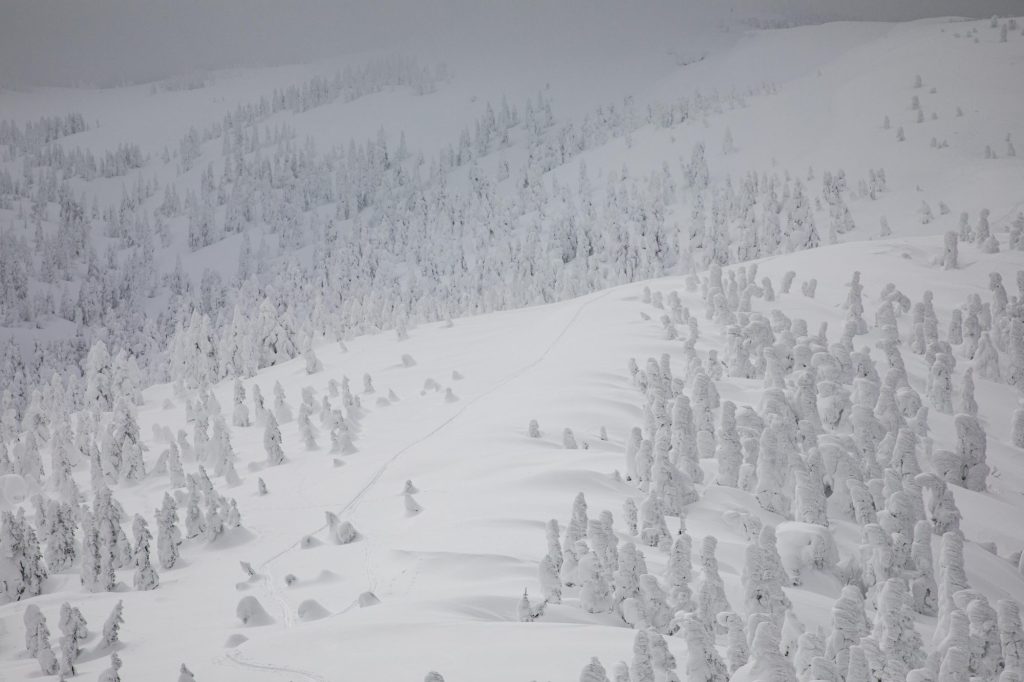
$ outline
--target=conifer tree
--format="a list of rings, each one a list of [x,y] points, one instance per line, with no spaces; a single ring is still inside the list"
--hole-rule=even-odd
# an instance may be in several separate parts
[[[159,578],[151,564],[150,549],[150,544],[152,537],[145,519],[140,515],[136,514],[133,523],[133,531],[135,547],[134,561],[135,571],[133,582],[136,590],[153,590],[159,585]]]
[[[254,417],[257,424],[264,424],[268,413],[261,390],[258,384],[253,383],[251,387],[250,392],[254,410]]]
[[[318,446],[316,440],[315,428],[313,425],[310,417],[311,413],[309,406],[304,402],[299,406],[298,421],[299,430],[307,450],[316,450]]]
[[[932,524],[925,520],[919,520],[914,526],[914,538],[911,550],[911,564],[913,568],[913,574],[910,580],[910,588],[913,605],[915,611],[924,615],[934,615],[937,611],[937,602],[938,590],[934,575],[931,540],[932,532]]]
[[[119,643],[120,626],[124,623],[123,612],[123,601],[119,600],[112,610],[104,624],[102,631],[102,635],[101,648],[108,648],[112,647]]]
[[[581,608],[590,613],[601,613],[610,611],[613,603],[612,589],[607,580],[600,559],[595,551],[578,552],[578,571],[581,587],[579,599]],[[584,544],[580,549],[586,549]]]
[[[976,418],[969,415],[961,414],[954,419],[957,435],[957,455],[961,464],[962,470],[958,484],[971,490],[982,491],[986,489],[986,484],[989,468],[986,462],[987,438],[984,430]]]
[[[323,364],[316,355],[311,346],[307,348],[304,354],[305,366],[306,373],[311,375],[319,372],[323,370]]]
[[[88,636],[87,624],[79,609],[71,606],[68,602],[64,602],[61,607],[60,614],[59,628],[63,636],[61,641],[62,663],[61,668],[67,675],[65,663],[73,664],[80,654],[79,644]]]
[[[719,614],[717,618],[719,625],[727,631],[727,647],[726,656],[730,676],[749,661],[749,647],[747,635],[745,631],[743,619],[737,613],[726,611]]]
[[[702,541],[700,555],[700,559],[702,579],[698,593],[696,614],[708,632],[712,633],[716,630],[717,615],[724,611],[730,610],[724,587],[724,583],[719,575],[718,562],[715,553],[717,549],[717,539],[712,536],[706,536]]]
[[[36,604],[30,604],[26,607],[23,617],[23,623],[25,630],[25,648],[29,656],[36,657],[39,650],[41,632],[45,631],[48,640],[49,632],[46,622],[46,618]]]
[[[739,472],[743,459],[739,434],[736,428],[736,405],[731,401],[723,401],[721,409],[720,422],[716,435],[717,446],[715,454],[719,467],[716,483],[720,485],[731,487],[738,487]]]
[[[280,431],[277,420],[273,413],[268,412],[266,416],[266,424],[264,434],[264,445],[267,455],[267,461],[269,465],[274,466],[282,464],[286,461],[284,455],[281,445],[282,440]]]
[[[98,340],[92,346],[87,357],[85,374],[86,384],[86,390],[84,398],[86,407],[100,412],[108,411],[113,407],[114,397],[112,382],[112,370],[111,361],[106,345],[102,340]]]
[[[279,381],[276,381],[273,388],[274,398],[274,407],[273,414],[278,423],[287,423],[293,419],[292,409],[286,400],[284,390]]]
[[[793,682],[797,680],[795,669],[791,661],[782,654],[780,647],[780,633],[776,625],[770,621],[759,622],[755,629],[751,649],[750,661],[748,665],[750,679],[763,680],[774,680],[780,682]]]
[[[579,678],[579,682],[609,682],[605,668],[603,667],[597,657],[592,657],[589,663],[583,669]]]
[[[49,572],[57,573],[70,569],[79,554],[75,536],[77,525],[73,508],[68,504],[60,502],[53,502],[50,508],[50,531],[46,539],[46,546],[44,550],[44,556]]]
[[[41,671],[44,675],[57,675],[60,671],[60,663],[54,651],[50,641],[50,633],[44,621],[38,625],[37,640],[37,649],[35,656],[39,663]]]
[[[997,603],[998,629],[1001,650],[1005,665],[1005,670],[1015,672],[1019,675],[1024,675],[1024,629],[1022,629],[1019,603],[1009,600],[1002,600]]]
[[[179,547],[182,540],[178,525],[177,505],[174,500],[169,494],[165,492],[160,510],[156,510],[157,532],[157,551],[159,563],[164,570],[173,568],[179,558]]]
[[[688,613],[682,617],[682,637],[686,640],[688,652],[686,671],[686,679],[704,682],[727,682],[729,674],[725,664],[721,659],[714,645],[714,640],[702,621],[696,614]]]
[[[118,654],[115,652],[110,655],[110,666],[100,674],[99,679],[98,677],[99,682],[121,682],[121,678],[119,672],[123,664]]]
[[[944,251],[942,259],[942,265],[944,269],[956,269],[959,267],[958,260],[958,233],[951,231],[945,233],[944,240]]]
[[[691,554],[692,548],[692,541],[689,535],[684,532],[680,532],[675,539],[669,558],[667,573],[667,582],[669,590],[669,599],[676,611],[683,611],[688,612],[694,609],[693,595],[691,584],[693,579]]]
[[[864,609],[864,600],[858,588],[849,584],[843,588],[841,596],[832,607],[831,626],[826,643],[826,655],[834,662],[840,671],[850,666],[851,651],[869,632]]]
[[[0,521],[0,555],[10,561],[9,568],[0,573],[0,591],[12,601],[37,596],[41,593],[43,582],[47,576],[35,530],[25,520],[23,514],[15,515],[5,510]]]
[[[233,392],[234,398],[234,404],[232,420],[233,425],[237,427],[246,427],[250,426],[249,410],[246,404],[246,395],[245,390],[240,380],[236,378],[234,382]],[[258,390],[256,384],[253,384],[254,390]]]
[[[648,635],[645,630],[641,629],[635,633],[633,648],[633,657],[630,669],[630,675],[632,681],[639,682],[655,682],[655,676]]]

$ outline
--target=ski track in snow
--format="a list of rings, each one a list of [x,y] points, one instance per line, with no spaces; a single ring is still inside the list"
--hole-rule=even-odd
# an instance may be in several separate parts
[[[315,682],[330,682],[327,678],[319,674],[295,668],[264,663],[260,663],[245,659],[235,648],[225,653],[226,659],[220,659],[216,662],[222,665],[230,663],[246,668],[280,676],[286,676],[291,681],[296,676]]]
[[[614,290],[607,290],[586,298],[577,308],[555,337],[536,358],[464,404],[461,408],[430,431],[397,451],[382,464],[359,491],[337,512],[339,519],[355,510],[358,505],[380,480],[386,472],[402,455],[436,435],[460,418],[467,410],[527,373],[544,361],[569,331],[580,316],[590,305],[608,296]],[[291,607],[281,590],[271,568],[273,563],[299,546],[301,538],[260,563],[259,570],[263,576],[262,583],[269,598],[274,601],[281,612],[283,625],[287,629],[294,627],[296,620]],[[327,678],[307,671],[265,663],[257,663],[243,659],[236,648],[226,653],[227,660],[237,665],[270,673],[300,675],[309,680],[327,682]],[[370,540],[364,536],[364,558],[369,588],[372,592],[377,582],[376,570],[371,557]],[[321,532],[328,526],[324,523],[305,535],[310,535]],[[336,615],[344,614],[358,603],[358,596],[350,605]],[[399,580],[397,576],[389,582],[389,590]],[[418,558],[413,570],[418,570]]]

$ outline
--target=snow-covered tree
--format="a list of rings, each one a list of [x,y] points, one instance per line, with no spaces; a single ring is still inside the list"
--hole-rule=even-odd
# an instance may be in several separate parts
[[[767,614],[780,628],[786,611],[790,606],[789,600],[782,589],[786,576],[777,552],[774,529],[770,526],[764,526],[756,542],[751,542],[747,547],[743,575],[744,596],[748,614],[761,613]]]
[[[269,411],[266,416],[266,423],[264,433],[264,445],[267,456],[267,463],[272,466],[281,464],[285,462],[285,458],[283,450],[281,446],[282,439],[276,416]]]
[[[781,636],[777,626],[770,621],[763,621],[758,624],[754,633],[751,648],[750,662],[745,667],[740,669],[741,674],[745,670],[750,680],[772,680],[780,682],[796,682],[797,678],[795,669],[792,662],[781,651]]]
[[[115,652],[110,655],[110,666],[102,672],[98,678],[98,682],[121,682],[121,679],[119,671],[123,664],[118,654]]]
[[[73,664],[81,652],[79,644],[88,637],[88,630],[86,621],[78,608],[71,606],[68,602],[64,602],[61,607],[60,613],[59,628],[63,636],[61,642],[61,670],[67,675],[68,666]]]
[[[688,652],[686,670],[686,679],[704,682],[726,682],[729,678],[729,671],[714,646],[714,640],[699,617],[692,613],[687,613],[682,616],[681,635],[686,640]]]
[[[986,489],[986,482],[989,471],[986,461],[987,437],[977,418],[969,415],[961,414],[954,419],[957,435],[957,455],[961,469],[956,478],[957,484],[971,490],[982,491]]]
[[[45,676],[56,675],[61,671],[60,663],[54,651],[50,641],[50,634],[45,622],[39,624],[36,635],[37,639],[35,656],[40,666],[41,671]]]
[[[579,682],[609,682],[605,668],[603,667],[597,657],[592,657],[589,663],[583,669],[579,678]]]
[[[958,255],[958,234],[953,231],[947,231],[944,237],[944,250],[942,260],[942,265],[944,269],[957,269],[959,266]]]
[[[717,539],[712,536],[705,536],[702,541],[700,555],[700,560],[702,579],[697,596],[697,606],[696,613],[707,631],[711,633],[715,632],[717,615],[724,611],[730,610],[724,587],[724,583],[719,575],[717,559],[715,555],[717,548]]]
[[[319,372],[323,370],[323,365],[315,353],[311,346],[307,348],[304,354],[305,365],[306,373],[311,375]]]
[[[60,502],[52,502],[49,508],[48,519],[50,528],[44,551],[44,556],[49,573],[58,573],[69,569],[75,561],[78,555],[78,547],[76,541],[76,520],[74,510],[71,505]]]
[[[110,410],[113,406],[115,396],[113,391],[112,378],[113,370],[109,353],[106,344],[101,340],[97,340],[92,346],[87,357],[85,368],[86,389],[84,399],[86,407],[102,412]]]
[[[316,430],[311,421],[311,409],[305,402],[300,405],[297,422],[301,436],[307,450],[316,450],[318,447],[316,440]]]
[[[123,601],[119,600],[112,610],[104,624],[102,630],[102,634],[101,647],[106,649],[114,646],[119,643],[120,626],[124,623],[123,612]]]
[[[655,682],[655,673],[650,648],[649,637],[645,630],[639,629],[634,638],[632,662],[630,666],[630,678],[635,682]]]
[[[29,656],[35,657],[38,652],[40,644],[40,635],[45,630],[47,641],[49,637],[49,630],[46,624],[46,619],[44,615],[36,604],[29,604],[26,608],[23,615],[23,623],[25,631],[25,648]]]
[[[245,390],[240,380],[236,378],[234,382],[233,394],[234,396],[234,405],[232,419],[233,425],[237,427],[246,427],[250,426],[249,410],[246,404],[246,395]],[[255,384],[253,385],[254,391],[258,390]]]
[[[757,484],[755,495],[762,508],[768,511],[785,515],[789,510],[790,502],[786,495],[787,486],[786,481],[787,462],[783,447],[784,440],[788,437],[780,421],[773,414],[761,435],[756,466]]]
[[[596,551],[589,551],[585,552],[577,551],[577,561],[579,580],[581,587],[579,598],[581,608],[590,613],[602,613],[610,611],[613,604],[613,594],[601,560]]]
[[[273,387],[274,399],[274,408],[273,413],[278,423],[285,423],[289,422],[293,419],[293,415],[291,407],[288,403],[282,386],[278,380]]]
[[[517,604],[517,617],[520,622],[530,622],[535,621],[543,609],[543,604],[538,609],[532,605],[529,598],[528,592],[525,588],[523,594]]]
[[[831,625],[826,643],[826,654],[836,665],[837,669],[844,670],[850,666],[851,648],[856,646],[864,636],[869,634],[868,623],[865,615],[864,600],[858,588],[851,584],[843,588],[841,595],[832,607]]]
[[[730,676],[749,661],[749,644],[743,620],[738,614],[730,611],[719,613],[717,620],[719,625],[725,629],[727,634],[727,646],[726,657]]]
[[[676,537],[671,550],[667,571],[667,583],[669,591],[669,600],[677,612],[682,611],[688,612],[694,609],[693,595],[691,584],[693,580],[691,555],[692,541],[689,535],[681,531]]]
[[[0,592],[13,601],[40,595],[43,583],[47,575],[40,546],[34,529],[24,519],[22,513],[16,516],[8,511],[4,511],[0,517]]]
[[[928,394],[931,407],[940,412],[948,414],[952,412],[953,408],[952,396],[953,392],[952,369],[952,357],[940,352],[936,357],[929,370],[928,383]]]
[[[166,570],[174,567],[179,557],[179,547],[182,540],[180,530],[178,526],[177,504],[169,494],[165,493],[163,499],[161,508],[156,511],[157,533],[157,553],[161,567]]]
[[[1024,675],[1024,632],[1022,628],[1019,604],[1015,601],[1009,600],[1001,600],[997,604],[998,630],[1001,650],[1005,666],[1005,670],[1015,672],[1019,675]]]
[[[150,544],[152,537],[145,519],[140,515],[136,514],[133,521],[133,530],[135,549],[133,561],[135,568],[133,583],[136,590],[153,590],[159,585],[159,578],[151,563],[150,550]]]

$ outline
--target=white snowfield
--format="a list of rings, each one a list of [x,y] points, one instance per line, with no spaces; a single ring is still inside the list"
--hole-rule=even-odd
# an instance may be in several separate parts
[[[489,79],[492,64],[451,61],[451,78],[423,96],[399,88],[272,119],[325,148],[404,129],[410,147],[434,155],[504,93],[518,102],[548,82],[559,115],[571,120],[631,92],[639,110],[702,90],[737,95],[703,117],[670,127],[646,125],[591,149],[544,175],[574,186],[583,160],[600,195],[624,165],[638,179],[684,163],[696,142],[705,143],[714,185],[772,172],[805,178],[824,244],[829,214],[820,208],[822,172],[844,169],[855,227],[830,245],[697,272],[636,282],[545,305],[409,325],[408,330],[313,341],[316,367],[301,355],[240,380],[250,426],[233,425],[237,384],[226,378],[209,387],[215,402],[175,382],[148,387],[136,411],[147,475],[110,485],[129,539],[134,514],[153,519],[167,492],[175,498],[182,534],[191,493],[168,472],[168,432],[194,444],[195,410],[224,419],[237,473],[215,475],[213,455],[180,452],[185,475],[207,471],[217,493],[236,502],[241,525],[183,540],[176,565],[164,570],[151,543],[159,587],[133,590],[134,568],[118,568],[114,591],[87,591],[78,564],[48,574],[38,596],[0,604],[0,680],[51,679],[25,649],[27,608],[42,610],[58,659],[62,603],[79,608],[89,627],[74,666],[77,679],[107,675],[112,652],[123,661],[120,680],[174,680],[183,663],[197,680],[419,681],[434,670],[448,682],[602,681],[579,671],[596,655],[614,682],[909,679],[926,680],[1021,680],[1024,638],[1001,602],[1024,604],[1024,377],[1024,181],[1024,160],[1007,152],[1024,132],[1024,36],[1017,26],[1004,44],[990,23],[933,20],[903,24],[836,24],[733,35],[709,42],[706,59],[684,66],[655,60],[578,92],[570,66],[532,78]],[[181,175],[158,158],[193,126],[210,126],[235,105],[332,67],[321,66],[216,73],[206,88],[152,93],[149,85],[92,92],[63,89],[0,93],[0,119],[32,120],[44,112],[78,111],[101,124],[71,139],[97,154],[134,140],[150,155],[142,174],[191,188],[209,163],[221,173],[220,143],[206,143],[194,168]],[[701,548],[705,537],[717,538],[716,557],[728,608],[743,620],[750,662],[741,658],[731,634],[711,623],[698,657],[687,626],[706,616]],[[669,431],[682,395],[698,405],[697,386],[711,378],[716,393],[706,434],[671,452],[640,465],[631,434],[639,426],[650,458]],[[204,268],[218,268],[231,280],[241,240],[232,237],[191,253],[178,233],[156,261],[163,274],[174,271],[176,254],[197,284]],[[560,535],[581,531],[595,573],[563,569],[556,588],[543,580],[550,519]],[[968,458],[948,463],[979,445],[956,431],[967,369],[972,368],[977,420],[985,434],[983,489],[971,489]],[[898,427],[882,433],[844,474],[826,452],[854,446],[853,404]],[[32,495],[59,499],[57,486],[10,476],[0,481],[0,507],[37,523]],[[731,401],[742,415],[748,484],[727,482],[723,406]],[[632,542],[664,595],[661,602],[636,588],[613,598],[630,571],[605,562],[610,542],[620,561]],[[865,597],[863,631],[836,651],[834,606],[848,583]],[[779,370],[785,410],[768,387],[758,320],[791,366]],[[693,540],[688,606],[668,557],[681,529]],[[130,176],[72,182],[75,191],[115,206]],[[284,463],[268,462],[266,419],[255,414],[254,385],[279,423]],[[74,334],[73,324],[52,319],[2,332],[19,340]],[[526,160],[525,140],[478,160],[487,175]],[[985,208],[992,240],[961,240],[953,263],[944,234],[962,232],[961,211],[975,235]],[[94,494],[88,454],[75,454],[72,474],[90,509]],[[648,504],[695,492],[681,513],[645,518]],[[104,645],[101,625],[120,600],[125,617],[117,644]],[[773,526],[782,572],[750,558],[769,534]],[[773,472],[755,463],[775,428],[783,446]],[[866,346],[876,374],[873,379],[841,364]],[[668,222],[684,232],[693,206],[684,200],[667,207]],[[993,364],[966,339],[969,316],[996,357]],[[884,167],[887,187],[872,198],[857,183]],[[872,509],[846,503],[850,478],[862,482]],[[768,475],[779,479],[783,508],[765,503]],[[914,609],[915,588],[930,577],[929,608]],[[965,585],[956,572],[955,527],[962,531]],[[590,525],[569,530],[582,492]],[[636,637],[639,631],[664,640],[675,661]],[[466,168],[451,170],[453,191],[469,191]],[[605,606],[594,598],[598,576],[611,578]],[[631,533],[627,500],[641,508],[641,529]],[[844,325],[860,316],[864,331],[844,341]],[[872,677],[856,677],[849,660],[865,658]],[[793,487],[799,469],[821,500]],[[876,399],[890,388],[900,395],[892,411]],[[515,195],[514,176],[495,183],[499,194]],[[274,409],[278,382],[292,417]],[[964,318],[963,341],[949,332],[955,315]],[[0,578],[9,575],[16,556],[0,556]],[[312,429],[299,428],[305,391]],[[893,347],[905,364],[905,377],[891,369]],[[893,444],[903,434],[913,438],[908,455]],[[1001,302],[990,273],[998,273],[1008,298]],[[892,308],[899,344],[881,312]],[[864,527],[886,529],[872,546]],[[612,672],[619,660],[632,666],[625,678]],[[876,666],[871,641],[891,663]],[[926,524],[930,546],[916,535],[916,523]],[[948,525],[951,500],[963,518]],[[47,473],[53,444],[41,444]],[[884,217],[893,235],[878,237]]]

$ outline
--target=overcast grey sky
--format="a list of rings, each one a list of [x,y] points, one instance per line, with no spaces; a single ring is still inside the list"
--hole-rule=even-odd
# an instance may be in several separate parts
[[[514,45],[517,39],[559,40],[561,35],[578,41],[586,31],[603,40],[616,33],[638,39],[647,30],[678,31],[681,37],[689,30],[701,30],[738,17],[762,16],[806,22],[836,19],[893,20],[946,15],[979,16],[1024,14],[1024,0],[313,0],[0,0],[0,84],[112,84],[150,80],[200,69],[288,63],[371,49],[401,50],[416,45],[468,43],[486,49],[487,43]]]

